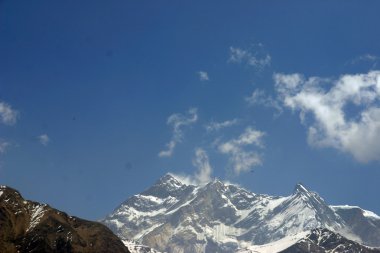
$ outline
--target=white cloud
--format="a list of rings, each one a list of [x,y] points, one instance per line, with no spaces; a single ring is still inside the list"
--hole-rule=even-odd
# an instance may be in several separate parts
[[[39,141],[42,145],[47,146],[49,144],[50,140],[49,136],[46,134],[41,134],[43,135],[39,135],[38,138]]]
[[[4,141],[0,141],[0,154],[1,154],[5,153],[7,149],[10,145],[9,143]]]
[[[201,148],[197,148],[195,151],[195,157],[193,160],[193,164],[198,170],[195,176],[196,181],[199,185],[203,185],[209,183],[207,182],[211,181],[212,168],[209,162],[209,159],[207,154],[206,151]]]
[[[8,104],[4,102],[0,102],[0,118],[2,123],[8,125],[13,125],[17,122],[18,116],[18,112],[15,110]]]
[[[308,143],[313,146],[320,147],[331,147],[349,153],[357,160],[361,162],[367,162],[375,160],[380,160],[380,71],[371,71],[365,74],[344,75],[335,80],[325,79],[317,77],[313,77],[306,79],[301,74],[290,74],[292,75],[278,74],[274,75],[275,86],[280,98],[285,106],[295,111],[299,111],[301,120],[308,128]]]
[[[291,92],[297,91],[297,87],[302,83],[304,82],[304,77],[300,74],[297,73],[293,74],[286,74],[278,73],[273,76],[275,83],[275,87],[277,91],[280,95],[285,94],[287,94]]]
[[[246,150],[246,146],[250,146],[253,145],[259,148],[263,148],[262,138],[266,133],[248,127],[237,139],[232,139],[226,142],[219,145],[218,148],[219,152],[229,155],[229,161],[232,165],[235,172],[237,174],[248,171],[253,167],[262,164],[262,158],[260,154],[256,151],[252,150]]]
[[[256,68],[260,70],[270,65],[271,63],[271,56],[263,51],[263,49],[262,44],[256,44],[258,45],[253,45],[253,49],[252,50],[248,50],[235,47],[230,47],[230,56],[229,61],[233,63],[243,63]]]
[[[167,124],[173,128],[173,132],[171,140],[166,144],[166,149],[159,152],[158,156],[161,157],[168,157],[172,156],[173,153],[175,148],[178,143],[182,142],[183,138],[183,127],[193,124],[197,121],[198,117],[196,108],[190,108],[188,111],[187,116],[182,114],[177,113],[170,116],[169,117],[167,121]]]
[[[196,73],[198,73],[200,81],[209,81],[209,76],[207,72],[203,71],[199,71]]]
[[[281,114],[283,110],[278,100],[273,98],[270,96],[266,95],[266,94],[263,90],[257,89],[256,90],[255,89],[251,95],[251,96],[245,98],[246,102],[250,105],[259,105],[270,108],[274,108],[277,112],[277,115]]]
[[[16,124],[18,118],[18,114],[20,114],[15,110],[8,104],[0,101],[0,122],[6,125],[12,125]],[[0,154],[4,154],[10,145],[10,143],[5,141],[0,140]]]
[[[206,128],[207,132],[217,131],[222,129],[225,128],[233,126],[239,123],[238,119],[232,119],[234,120],[229,120],[222,122],[218,122],[212,121],[204,127]]]

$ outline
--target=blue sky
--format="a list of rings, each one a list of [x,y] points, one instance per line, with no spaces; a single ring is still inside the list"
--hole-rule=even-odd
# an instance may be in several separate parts
[[[319,193],[328,203],[357,205],[380,214],[379,194],[380,168],[380,75],[380,58],[379,3],[375,1],[283,1],[192,1],[187,3],[172,1],[18,1],[2,0],[0,4],[0,183],[17,188],[27,198],[47,203],[71,214],[90,219],[100,219],[128,197],[144,190],[167,172],[184,175],[201,184],[214,177],[235,182],[255,192],[282,195],[290,194],[298,181]]]

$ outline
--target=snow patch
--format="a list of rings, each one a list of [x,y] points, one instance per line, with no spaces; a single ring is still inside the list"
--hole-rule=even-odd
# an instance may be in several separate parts
[[[150,228],[146,230],[142,230],[138,235],[137,233],[134,237],[135,240],[141,239],[143,237],[147,234],[148,234],[158,227],[159,227],[164,224],[157,224],[150,227]]]
[[[155,204],[162,204],[165,200],[166,199],[162,199],[154,196],[148,195],[143,195],[137,194],[139,195],[134,195],[137,197],[147,201],[152,202]]]
[[[29,226],[26,231],[27,232],[33,229],[39,223],[45,212],[45,205],[36,205],[32,210]]]
[[[330,208],[337,209],[352,209],[357,208],[362,209],[358,206],[344,205],[333,205],[329,207],[332,207]]]
[[[116,219],[111,219],[113,220],[109,220],[109,223],[114,224],[117,228],[118,229],[122,228],[124,225],[125,224]]]
[[[302,232],[295,235],[285,237],[277,241],[271,243],[260,245],[255,245],[251,246],[246,249],[239,251],[239,253],[271,253],[283,251],[293,245],[306,236],[306,235],[311,232]]]
[[[380,216],[379,216],[375,213],[374,212],[362,209],[363,213],[364,216],[368,218],[376,219],[380,220]]]
[[[131,253],[160,253],[162,252],[157,251],[144,245],[142,245],[130,240],[123,240],[124,245],[128,248]]]

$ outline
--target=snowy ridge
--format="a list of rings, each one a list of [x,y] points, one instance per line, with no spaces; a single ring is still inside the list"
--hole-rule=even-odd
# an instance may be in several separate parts
[[[281,197],[252,193],[239,186],[228,183],[224,183],[216,179],[204,186],[195,186],[168,173],[145,191],[129,198],[110,214],[102,222],[109,227],[123,240],[132,240],[163,252],[201,253],[206,252],[218,252],[227,253],[259,246],[281,240],[285,246],[287,240],[293,241],[304,233],[316,228],[322,227],[341,234],[350,239],[361,242],[360,236],[354,234],[349,226],[335,211],[333,207],[328,206],[317,193],[309,191],[301,184],[297,184],[291,196]],[[377,217],[373,214],[367,212],[366,216]]]
[[[354,209],[360,209],[363,215],[364,216],[368,218],[374,219],[376,220],[380,220],[380,216],[375,213],[374,212],[363,209],[358,206],[342,205],[335,205],[330,207],[335,210],[342,209],[347,209],[345,210]]]
[[[372,218],[378,220],[380,220],[380,216],[379,216],[376,214],[374,212],[362,209],[363,210],[363,214],[365,217]]]

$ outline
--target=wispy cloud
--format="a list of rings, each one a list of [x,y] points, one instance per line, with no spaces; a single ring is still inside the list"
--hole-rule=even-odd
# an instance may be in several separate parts
[[[239,122],[239,120],[235,118],[235,119],[223,121],[224,122],[219,122],[211,121],[209,124],[205,125],[207,132],[218,131],[224,128],[227,128],[238,124]]]
[[[380,57],[372,54],[363,54],[365,55],[361,55],[348,62],[349,64],[354,65],[363,62],[372,63],[372,68],[375,68],[377,65],[380,59]]]
[[[209,81],[209,76],[207,72],[203,71],[198,71],[197,73],[199,77],[200,81]]]
[[[0,102],[0,119],[3,124],[10,125],[14,125],[17,121],[19,113],[15,110],[8,104],[4,102]]]
[[[10,145],[8,142],[0,140],[0,154],[1,154],[5,153],[7,149]]]
[[[16,123],[18,119],[19,113],[8,104],[4,102],[0,101],[0,121],[1,123],[7,125],[11,125],[9,126],[16,124]],[[0,154],[4,154],[6,152],[10,145],[10,143],[6,141],[0,139]]]
[[[172,156],[173,153],[175,148],[178,143],[182,142],[183,138],[183,127],[185,127],[195,123],[198,119],[197,110],[196,108],[190,108],[187,113],[187,115],[176,113],[168,117],[167,124],[172,127],[173,131],[172,137],[170,141],[166,144],[166,149],[163,150],[159,152],[158,156],[161,157],[168,157]]]
[[[236,174],[240,174],[242,172],[246,172],[255,166],[262,164],[262,158],[260,154],[256,150],[252,150],[252,148],[247,150],[247,147],[251,146],[255,146],[257,148],[263,148],[262,139],[265,133],[254,129],[249,126],[238,138],[230,140],[219,145],[218,148],[219,152],[229,155],[229,162],[231,163]]]
[[[46,134],[41,134],[43,135],[39,135],[38,138],[39,142],[43,145],[46,146],[50,143],[50,139],[48,135]]]
[[[255,105],[260,105],[268,108],[272,108],[276,110],[277,111],[276,115],[280,115],[282,113],[283,109],[281,106],[279,101],[271,96],[267,95],[264,90],[256,89],[256,90],[255,89],[251,95],[251,96],[245,98],[245,100],[248,104],[252,106]]]
[[[358,60],[367,61],[376,61],[380,59],[378,56],[370,54],[364,54],[366,55],[362,55],[357,58]]]
[[[203,185],[208,183],[211,179],[212,172],[212,168],[209,162],[209,158],[206,152],[206,151],[201,148],[197,148],[195,151],[195,157],[193,160],[193,165],[197,168],[197,172],[195,175],[195,179],[197,183],[198,184]]]
[[[320,147],[331,147],[349,153],[357,160],[361,162],[367,162],[380,159],[380,71],[371,71],[364,74],[344,75],[335,80],[328,79],[317,77],[312,77],[305,79],[301,74],[274,74],[275,86],[279,96],[285,106],[300,113],[301,122],[308,127],[308,143],[313,146]]]
[[[271,57],[268,53],[264,52],[262,44],[254,44],[251,49],[244,49],[236,47],[230,47],[230,55],[229,62],[243,64],[253,67],[259,70],[261,70],[268,66],[270,66],[271,62]]]

